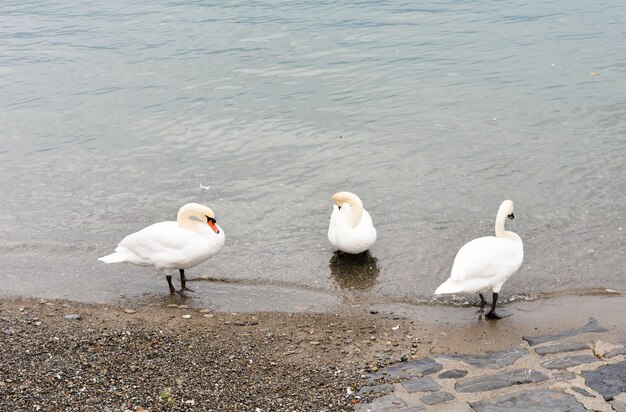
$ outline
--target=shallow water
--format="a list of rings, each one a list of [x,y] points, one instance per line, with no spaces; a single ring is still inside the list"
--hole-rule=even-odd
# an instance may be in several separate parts
[[[195,299],[209,301],[223,290],[227,300],[263,300],[274,289],[276,306],[286,300],[341,302],[344,290],[380,301],[421,302],[447,277],[457,248],[472,238],[491,234],[499,202],[508,197],[516,202],[515,220],[506,224],[525,241],[526,263],[502,291],[506,295],[594,288],[626,289],[624,273],[626,181],[626,64],[620,52],[626,32],[626,9],[619,0],[580,4],[559,0],[548,4],[520,1],[447,1],[420,3],[387,1],[279,2],[112,2],[37,1],[0,4],[0,125],[0,280],[0,293],[57,297],[101,302],[167,293],[167,283],[143,268],[97,262],[125,235],[155,221],[173,219],[179,206],[192,200],[212,206],[228,238],[221,254],[189,272],[187,276],[226,279],[235,286],[197,280]],[[326,239],[332,192],[346,189],[361,195],[380,236],[370,253],[375,262],[346,281]]]

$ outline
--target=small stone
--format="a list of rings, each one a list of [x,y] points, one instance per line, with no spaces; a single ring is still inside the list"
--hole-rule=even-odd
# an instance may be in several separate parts
[[[610,401],[616,396],[626,390],[626,360],[619,363],[604,365],[592,371],[586,371],[581,374],[585,379],[586,385],[603,396],[606,401]]]
[[[449,370],[442,373],[437,376],[441,379],[456,379],[465,377],[468,373],[468,371],[466,370],[461,370],[455,369],[453,370]]]
[[[584,389],[577,387],[572,386],[571,389],[576,392],[581,394],[586,397],[594,398],[595,396],[590,393]]]
[[[500,351],[493,351],[487,352],[483,355],[469,355],[465,354],[457,355],[444,355],[440,357],[445,359],[445,358],[457,360],[480,368],[487,368],[496,369],[511,365],[521,357],[527,354],[526,350],[522,348],[513,348]]]
[[[442,387],[435,382],[432,378],[428,377],[423,378],[418,378],[403,382],[402,381],[402,385],[408,393],[421,392],[431,392],[438,391]]]
[[[564,344],[540,347],[535,349],[536,353],[542,356],[558,353],[562,353],[587,349],[590,347],[587,344],[582,342],[577,342],[579,343]]]
[[[375,310],[370,310],[369,313],[372,314],[378,314],[379,312]]]
[[[178,308],[181,309],[187,309],[190,307],[187,305],[178,305]]]
[[[41,321],[38,321],[33,323],[35,326],[39,326],[43,323]]]
[[[309,342],[310,344],[315,346],[320,344],[320,342],[318,341],[311,341]]]
[[[626,355],[626,347],[623,346],[612,350],[605,354],[605,358],[611,358],[618,355],[622,355],[622,354]]]
[[[437,392],[420,398],[421,401],[430,406],[437,404],[438,404],[449,401],[454,399],[454,396],[446,392]]]
[[[525,340],[532,346],[542,343],[561,339],[572,336],[585,333],[593,333],[606,332],[607,329],[600,327],[597,320],[593,318],[590,318],[585,326],[568,330],[568,331],[553,335],[546,335],[531,337],[521,337]]]
[[[516,385],[530,383],[543,382],[549,378],[541,372],[531,369],[518,369],[513,371],[465,379],[456,383],[455,388],[458,392],[479,392],[499,389]]]
[[[82,319],[80,314],[69,314],[64,316],[66,318],[64,319],[73,320],[80,320]]]
[[[572,380],[576,378],[577,375],[574,372],[565,370],[560,370],[562,371],[557,371],[553,373],[553,377],[556,382],[567,382]]]
[[[474,411],[481,412],[504,411],[531,411],[535,412],[544,411],[553,411],[584,412],[587,410],[577,402],[574,396],[558,391],[543,389],[535,389],[526,391],[512,393],[503,395],[483,401],[469,404]]]
[[[381,385],[368,386],[364,386],[359,389],[358,393],[359,397],[365,394],[374,393],[388,392],[386,393],[394,392],[395,388],[393,384],[379,384]]]
[[[185,319],[190,319],[191,317],[191,315],[187,314],[186,315],[182,315],[182,318]]]
[[[136,310],[130,309],[124,309],[124,312],[128,314],[132,314],[136,313]]]
[[[556,358],[542,363],[541,366],[550,369],[556,369],[558,370],[565,369],[585,363],[589,363],[597,361],[597,358],[591,355],[579,355],[577,356],[572,356],[560,358]]]
[[[605,357],[606,354],[615,349],[619,347],[618,346],[614,344],[603,341],[596,341],[593,346],[593,352],[596,357],[601,358]]]
[[[199,313],[203,314],[207,314],[210,313],[210,310],[206,308],[202,308],[204,309],[200,309],[199,312]]]
[[[399,408],[407,405],[406,401],[393,395],[387,395],[376,399],[369,404],[361,404],[357,410],[357,411],[361,412],[372,411],[393,411]]]
[[[167,307],[170,308],[178,308],[178,305],[176,304],[168,304]]]
[[[224,325],[229,325],[233,322],[229,321],[224,321],[224,323],[223,321]]]
[[[422,359],[409,361],[389,366],[385,368],[378,370],[378,372],[370,376],[370,381],[374,381],[383,377],[386,381],[389,381],[400,378],[401,379],[407,379],[425,376],[439,371],[444,368],[442,365],[430,358],[424,358]]]
[[[204,314],[203,317],[208,318],[212,318],[216,315],[212,314]]]

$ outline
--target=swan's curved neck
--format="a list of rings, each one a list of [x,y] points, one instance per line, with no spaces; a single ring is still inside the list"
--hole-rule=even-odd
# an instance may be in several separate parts
[[[507,214],[505,210],[503,209],[499,209],[497,215],[495,223],[495,233],[496,237],[508,237],[505,228],[505,222],[507,218]]]
[[[363,211],[363,204],[361,200],[356,196],[347,196],[345,201],[350,204],[351,210],[350,217],[350,221],[353,227],[356,227],[360,221]]]
[[[496,217],[496,237],[505,237],[512,238],[516,236],[513,232],[507,232],[504,228],[504,223],[506,220],[508,215],[506,209],[500,208]],[[511,234],[515,235],[515,236],[511,236]]]
[[[184,206],[179,209],[177,216],[177,222],[178,226],[183,227],[181,228],[191,229],[197,222],[191,219],[195,216],[200,219],[197,209],[193,205],[189,204]]]

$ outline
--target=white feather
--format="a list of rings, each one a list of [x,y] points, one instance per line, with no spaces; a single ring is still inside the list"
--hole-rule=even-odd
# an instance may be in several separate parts
[[[117,246],[114,253],[100,258],[104,263],[116,263],[121,262],[130,263],[140,266],[152,267],[155,271],[164,273],[174,269],[185,269],[193,267],[213,256],[221,249],[225,241],[224,231],[217,224],[218,233],[214,232],[206,222],[191,220],[189,215],[181,219],[179,214],[179,220],[156,223],[125,237]],[[206,212],[201,208],[194,216],[202,216]]]
[[[354,226],[354,213],[359,212],[354,206],[347,202],[343,202],[340,206],[334,205],[330,220],[328,232],[328,238],[331,244],[337,249],[346,253],[355,254],[361,253],[369,249],[375,243],[377,236],[376,228],[374,228],[370,214],[366,210],[361,207],[357,206],[361,212],[360,218]],[[356,195],[348,194],[353,196],[357,199]],[[361,203],[359,198],[358,203]]]
[[[475,239],[463,245],[456,255],[449,279],[438,287],[434,294],[467,293],[482,293],[489,292],[498,293],[505,281],[518,271],[522,263],[524,255],[522,239],[516,234],[509,231],[504,231],[504,221],[507,215],[513,213],[513,206],[511,201],[505,201],[500,207],[496,221],[496,233],[500,236],[488,236]]]

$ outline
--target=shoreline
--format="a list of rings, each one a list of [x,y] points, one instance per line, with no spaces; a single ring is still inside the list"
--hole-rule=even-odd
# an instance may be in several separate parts
[[[607,331],[598,336],[582,335],[589,345],[599,338],[609,342],[623,342],[626,320],[617,308],[626,308],[626,297],[570,296],[509,303],[499,309],[510,316],[498,321],[481,320],[479,307],[414,306],[402,304],[345,305],[340,312],[314,313],[255,312],[251,313],[219,312],[170,303],[127,306],[92,304],[31,298],[7,298],[0,301],[0,338],[5,356],[0,369],[0,409],[32,409],[38,404],[42,410],[142,410],[256,410],[350,410],[374,400],[380,392],[354,397],[360,387],[368,386],[370,374],[394,364],[444,355],[479,354],[520,346],[522,336],[550,334],[584,325],[588,318],[595,318]],[[80,321],[65,317],[80,314]]]

